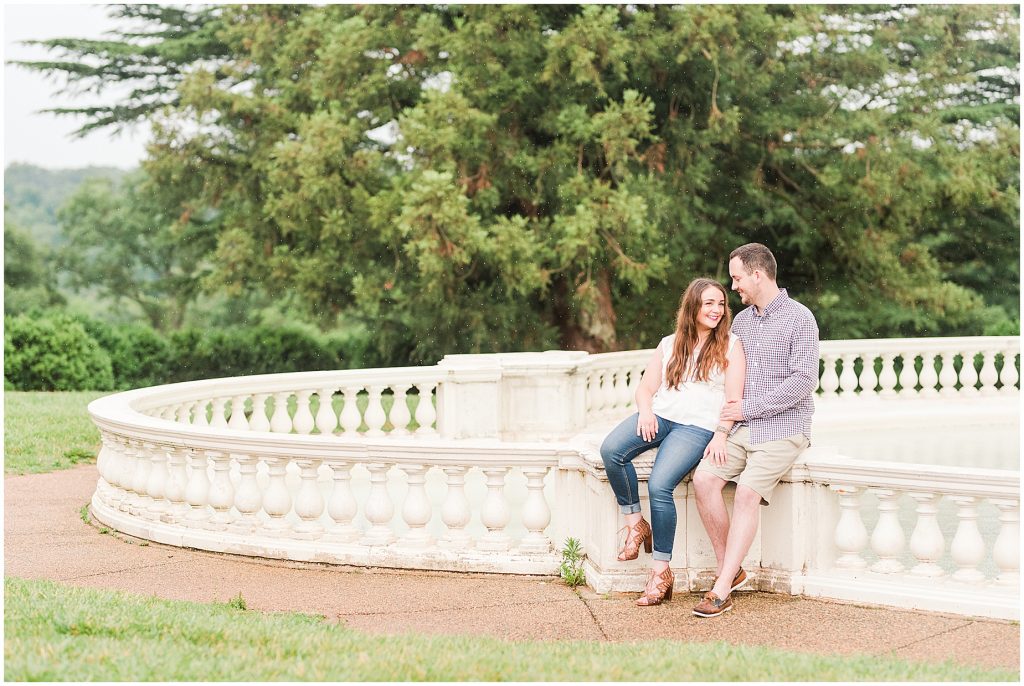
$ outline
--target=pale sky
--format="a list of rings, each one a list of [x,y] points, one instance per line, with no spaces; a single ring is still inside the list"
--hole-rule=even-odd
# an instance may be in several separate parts
[[[43,109],[56,106],[86,105],[97,101],[94,94],[72,99],[52,95],[59,84],[35,72],[6,64],[10,60],[52,59],[57,56],[37,47],[19,46],[17,41],[61,37],[100,38],[115,25],[115,21],[107,17],[107,6],[95,4],[22,4],[3,6],[4,39],[3,44],[4,75],[2,85],[4,104],[3,139],[4,167],[13,162],[23,162],[49,168],[78,168],[92,165],[131,168],[137,166],[144,155],[144,147],[149,137],[148,125],[141,125],[116,137],[106,131],[95,132],[84,138],[72,138],[70,134],[83,123],[80,118],[37,113]]]

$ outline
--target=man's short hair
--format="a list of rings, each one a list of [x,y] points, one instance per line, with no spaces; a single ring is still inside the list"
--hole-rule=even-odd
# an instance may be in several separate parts
[[[774,281],[777,275],[777,263],[771,251],[765,245],[757,243],[748,243],[733,250],[730,254],[730,260],[738,257],[748,273],[759,270]]]

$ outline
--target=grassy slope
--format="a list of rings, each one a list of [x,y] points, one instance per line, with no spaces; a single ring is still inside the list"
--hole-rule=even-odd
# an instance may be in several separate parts
[[[82,462],[94,461],[100,444],[99,433],[89,418],[86,407],[90,401],[107,394],[103,392],[24,392],[6,391],[4,395],[4,474],[38,473],[68,468]]]
[[[237,602],[213,605],[155,599],[113,592],[64,587],[53,582],[6,579],[5,584],[5,679],[10,680],[72,680],[261,681],[276,680],[421,681],[469,680],[474,681],[575,681],[686,680],[791,681],[1017,680],[1017,673],[961,667],[950,664],[914,664],[878,657],[828,657],[755,647],[658,641],[630,644],[586,642],[507,642],[491,638],[417,636],[373,637],[302,614],[261,614],[233,607]]]

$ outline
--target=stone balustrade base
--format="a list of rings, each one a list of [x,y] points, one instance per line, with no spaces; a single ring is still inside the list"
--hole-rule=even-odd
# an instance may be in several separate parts
[[[546,554],[526,553],[514,549],[503,551],[485,551],[473,549],[455,551],[433,547],[419,550],[402,545],[401,541],[381,546],[369,546],[358,543],[338,543],[325,538],[306,540],[248,533],[191,528],[141,519],[111,508],[94,495],[90,507],[92,515],[98,522],[131,536],[173,546],[255,557],[329,564],[441,571],[474,572],[534,575],[558,575],[561,555],[553,551]]]

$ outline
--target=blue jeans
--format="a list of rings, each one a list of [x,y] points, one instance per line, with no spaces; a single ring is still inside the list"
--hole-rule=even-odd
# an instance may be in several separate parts
[[[653,559],[668,561],[671,557],[677,521],[677,516],[673,495],[675,489],[682,479],[696,467],[713,435],[712,431],[690,425],[676,423],[657,416],[657,431],[653,440],[647,441],[637,434],[638,412],[622,422],[607,435],[600,450],[610,484],[623,514],[640,513],[641,509],[637,475],[632,462],[635,457],[653,447],[660,446],[648,481],[653,535]]]

